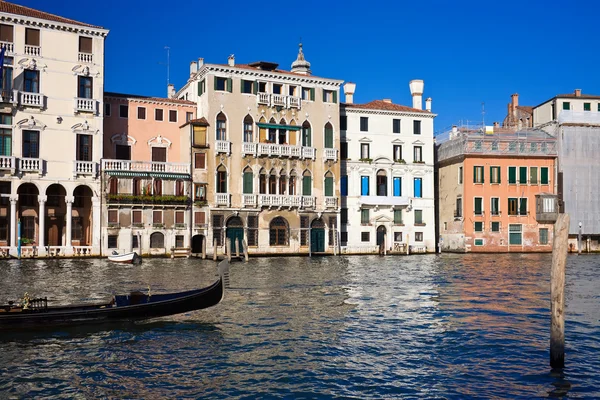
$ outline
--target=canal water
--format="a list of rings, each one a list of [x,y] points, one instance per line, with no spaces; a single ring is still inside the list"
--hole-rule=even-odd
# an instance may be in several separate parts
[[[230,287],[222,303],[209,309],[142,323],[13,333],[0,333],[0,398],[82,398],[244,398],[465,399],[600,398],[600,256],[569,256],[567,277],[566,368],[562,374],[549,371],[549,283],[551,258],[550,254],[444,255],[385,257],[264,258],[232,265]],[[153,293],[176,291],[207,285],[216,278],[216,263],[198,260],[145,259],[141,266],[120,266],[102,260],[0,261],[0,301],[20,298],[25,293],[50,297],[54,304],[107,299],[113,294],[150,287]]]

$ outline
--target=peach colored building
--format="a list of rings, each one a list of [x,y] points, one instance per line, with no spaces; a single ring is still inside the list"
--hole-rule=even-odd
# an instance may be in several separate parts
[[[102,254],[135,250],[143,254],[169,254],[172,248],[185,248],[190,246],[191,190],[190,168],[191,152],[190,146],[181,146],[180,127],[195,117],[196,105],[192,102],[184,100],[138,96],[113,93],[105,93],[105,110],[102,170],[102,192],[104,200],[102,222]]]
[[[557,153],[556,139],[542,131],[531,130],[506,133],[495,132],[487,134],[479,130],[460,130],[454,127],[448,139],[438,146],[438,197],[440,240],[442,251],[468,252],[538,252],[551,251],[552,237],[552,225],[538,223],[536,219],[536,194],[555,194],[555,169]]]

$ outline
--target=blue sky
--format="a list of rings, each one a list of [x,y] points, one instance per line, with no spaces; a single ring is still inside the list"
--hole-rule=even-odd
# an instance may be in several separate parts
[[[105,90],[164,97],[166,93],[167,74],[165,45],[170,47],[170,80],[178,89],[187,81],[190,61],[203,57],[208,63],[226,63],[228,55],[235,54],[238,64],[261,60],[277,62],[284,69],[289,69],[296,56],[300,37],[314,75],[357,83],[355,102],[363,103],[376,99],[390,98],[397,104],[412,105],[408,85],[410,79],[423,79],[426,83],[424,97],[432,97],[436,132],[460,121],[482,122],[482,102],[485,103],[485,122],[503,121],[511,93],[520,93],[520,105],[536,105],[560,93],[569,93],[580,87],[584,93],[600,95],[599,53],[596,25],[599,6],[592,2],[575,1],[535,0],[490,2],[482,1],[316,1],[312,0],[280,2],[228,1],[200,1],[104,0],[100,2],[29,0],[11,0],[17,3],[106,28],[110,30],[106,45]]]

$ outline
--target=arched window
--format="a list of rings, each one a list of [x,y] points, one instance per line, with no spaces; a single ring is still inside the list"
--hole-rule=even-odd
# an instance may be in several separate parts
[[[325,125],[324,130],[324,147],[327,148],[332,148],[334,147],[333,128],[332,126],[329,122]]]
[[[386,172],[383,170],[378,170],[376,178],[377,196],[387,196],[387,179]]]
[[[324,187],[325,196],[334,196],[334,181],[333,174],[329,171],[325,174]]]
[[[269,143],[276,143],[277,130],[275,128],[269,127],[268,134],[268,138],[267,138]],[[274,118],[271,118],[269,122],[269,124],[274,125],[278,124]]]
[[[289,245],[289,241],[288,226],[287,222],[284,218],[280,217],[276,217],[271,221],[269,230],[270,236],[270,246],[285,246]]]
[[[244,119],[243,124],[244,131],[244,135],[243,139],[245,143],[246,142],[249,143],[254,141],[253,136],[253,120],[251,116],[247,115]]]
[[[216,122],[216,140],[223,140],[223,141],[227,140],[226,127],[227,119],[223,113],[222,112],[217,115]]]
[[[282,195],[286,194],[287,184],[287,179],[283,172],[279,179],[279,194]]]
[[[114,177],[111,177],[109,183],[109,194],[118,194],[118,178]]]
[[[162,183],[163,183],[161,179],[154,179],[153,184],[153,195],[156,196],[161,196],[162,194]]]
[[[259,176],[259,193],[262,194],[266,194],[267,192],[267,178],[265,168],[261,169]]]
[[[222,165],[220,165],[217,170],[216,185],[216,192],[219,193],[228,193],[227,186],[227,173],[226,168]]]
[[[243,175],[243,193],[246,194],[252,194],[253,192],[253,173],[251,168],[247,166],[244,170]]]
[[[288,143],[287,136],[287,130],[283,127],[278,130],[278,144],[286,144]],[[280,125],[285,126],[286,124],[285,118],[284,120],[283,117],[280,121]]]
[[[164,235],[159,232],[155,232],[151,234],[150,239],[150,247],[153,248],[164,248]]]
[[[271,170],[269,177],[269,194],[276,194],[277,192],[277,179],[276,175],[275,170]]]
[[[176,180],[175,185],[175,195],[178,196],[184,196],[185,194],[185,190],[184,181],[182,180]]]
[[[295,171],[292,171],[290,174],[288,184],[288,194],[291,195],[296,195],[296,185],[297,179]]]
[[[302,186],[302,195],[307,196],[311,196],[312,194],[312,179],[311,174],[308,170],[303,173]]]
[[[309,122],[305,121],[302,126],[302,146],[309,147],[313,146],[312,145],[311,130],[311,126]]]
[[[132,193],[134,196],[138,196],[142,195],[142,192],[141,179],[137,177],[134,177],[132,181]]]

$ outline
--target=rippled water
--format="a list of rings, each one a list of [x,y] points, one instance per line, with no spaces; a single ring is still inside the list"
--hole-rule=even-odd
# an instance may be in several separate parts
[[[439,256],[288,258],[252,259],[247,264],[232,264],[231,287],[222,303],[210,309],[143,323],[0,334],[0,398],[380,398],[485,399],[560,397],[583,399],[600,398],[600,304],[598,292],[600,256],[569,256],[567,277],[566,368],[562,375],[549,372],[549,285],[550,255],[444,255]],[[104,299],[113,294],[151,286],[153,292],[168,292],[208,285],[216,278],[216,266],[212,261],[155,259],[136,267],[114,265],[104,261],[0,261],[0,301],[21,297],[24,291],[49,297],[59,303]]]

